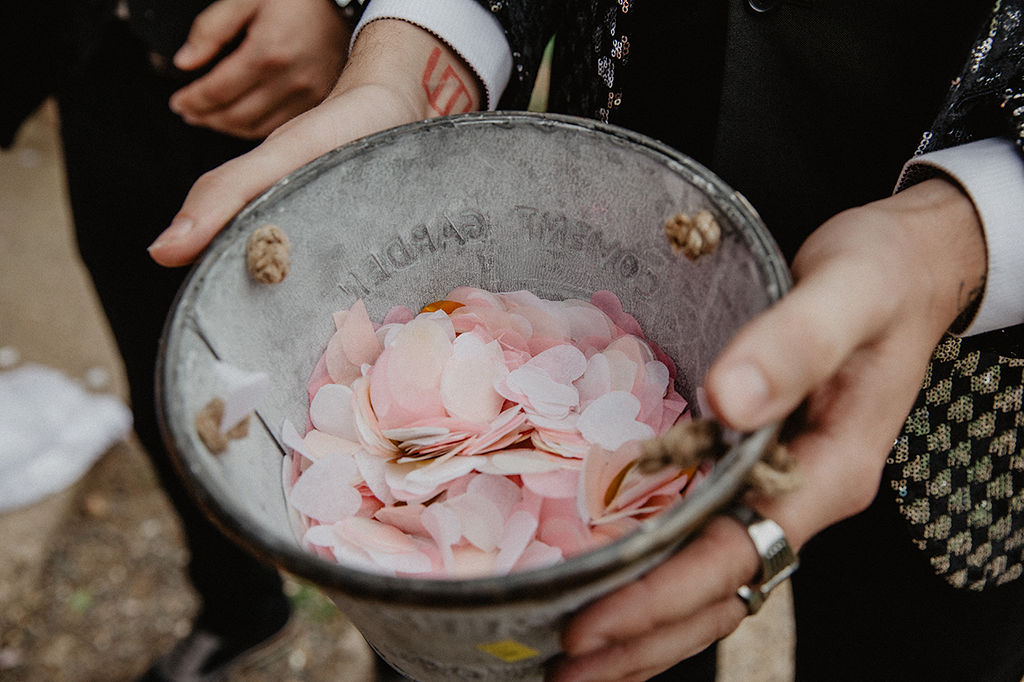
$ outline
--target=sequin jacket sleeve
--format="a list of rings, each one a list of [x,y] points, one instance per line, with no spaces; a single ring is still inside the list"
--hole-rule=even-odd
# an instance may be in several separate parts
[[[1024,25],[1024,0],[1003,0],[996,3],[988,23],[976,41],[960,74],[954,81],[936,119],[923,136],[913,159],[907,166],[899,184],[900,189],[931,175],[937,168],[957,179],[973,199],[984,226],[988,251],[988,280],[979,309],[966,311],[973,319],[964,333],[970,335],[1018,323],[1024,309],[1020,301],[1021,259],[1024,249],[1020,227],[1021,205],[1021,178],[1024,165]],[[957,328],[962,329],[969,319],[966,315]]]
[[[978,38],[960,75],[953,83],[940,112],[930,130],[925,133],[917,152],[921,154],[987,137],[1009,136],[1024,152],[1024,23],[1024,0],[1001,0],[996,3],[986,31]]]

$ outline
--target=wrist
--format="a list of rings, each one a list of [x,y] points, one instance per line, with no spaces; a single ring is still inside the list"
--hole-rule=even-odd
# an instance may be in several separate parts
[[[941,332],[949,330],[960,331],[969,323],[980,302],[986,281],[987,259],[984,235],[979,217],[971,200],[958,184],[945,177],[935,177],[903,190],[888,200],[899,213],[905,240],[916,263],[908,265],[920,272],[922,280],[931,284],[932,292],[929,307]],[[922,281],[910,279],[911,286]]]
[[[371,86],[385,89],[398,98],[410,121],[480,109],[482,89],[469,67],[453,53],[451,49],[426,30],[404,21],[393,19],[380,19],[365,25],[352,47],[348,63],[331,95],[333,96],[361,87]]]

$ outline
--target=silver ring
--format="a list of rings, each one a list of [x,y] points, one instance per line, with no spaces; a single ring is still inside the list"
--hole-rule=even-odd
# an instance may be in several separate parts
[[[789,544],[781,527],[773,521],[765,518],[746,505],[736,505],[729,510],[729,514],[743,524],[756,549],[761,560],[761,570],[753,583],[741,586],[737,591],[738,596],[745,602],[749,616],[758,612],[772,590],[792,575],[799,566],[799,560]]]

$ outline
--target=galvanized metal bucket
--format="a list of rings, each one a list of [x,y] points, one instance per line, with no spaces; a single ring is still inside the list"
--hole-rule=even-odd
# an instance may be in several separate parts
[[[787,270],[775,244],[748,203],[702,166],[651,139],[595,122],[551,114],[471,114],[414,124],[374,135],[329,153],[288,176],[246,207],[214,241],[183,287],[167,325],[158,373],[161,413],[167,441],[189,486],[214,521],[249,550],[290,572],[322,586],[377,651],[409,677],[421,680],[541,680],[544,664],[559,653],[558,634],[566,619],[583,605],[643,574],[671,554],[711,515],[735,496],[769,435],[765,431],[734,449],[684,502],[643,524],[641,530],[609,545],[551,567],[506,576],[454,581],[391,578],[345,567],[309,554],[299,547],[282,490],[281,422],[306,423],[305,383],[333,330],[330,314],[362,298],[374,320],[394,304],[423,305],[464,284],[499,291],[526,289],[546,298],[589,297],[596,289],[610,289],[679,367],[678,389],[698,414],[697,387],[717,353],[740,325],[779,298],[790,285]],[[195,415],[219,391],[212,368],[216,360],[270,375],[271,391],[257,411],[258,425],[221,455],[210,454],[194,430]],[[245,244],[250,232],[267,223],[279,225],[291,240],[292,273],[279,285],[258,284],[246,273]],[[662,229],[667,217],[709,209],[724,230],[718,249],[694,262],[673,253]]]

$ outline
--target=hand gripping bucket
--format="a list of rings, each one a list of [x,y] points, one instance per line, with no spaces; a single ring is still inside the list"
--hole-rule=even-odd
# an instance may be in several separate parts
[[[183,477],[206,511],[227,533],[258,556],[322,587],[377,651],[400,671],[417,680],[540,680],[544,664],[558,654],[560,626],[584,604],[636,578],[671,554],[712,514],[735,496],[769,435],[763,431],[733,449],[686,499],[621,540],[551,567],[503,576],[461,580],[422,580],[375,575],[321,559],[300,548],[282,487],[281,423],[305,424],[308,404],[304,385],[333,331],[331,314],[361,298],[376,321],[394,304],[423,305],[464,284],[497,291],[525,289],[547,299],[585,298],[601,288],[614,292],[651,338],[677,362],[677,388],[699,415],[695,390],[713,359],[740,325],[779,298],[789,286],[788,273],[775,245],[747,202],[699,164],[650,139],[596,122],[550,115],[472,114],[418,123],[378,134],[333,151],[286,177],[245,208],[214,241],[183,287],[167,325],[158,373],[161,414],[166,437]],[[218,391],[213,366],[216,360],[270,375],[270,389],[244,439],[234,440],[221,455],[210,454],[195,432],[195,416]],[[291,241],[291,273],[278,285],[259,284],[249,276],[245,262],[246,239],[253,230],[269,222],[282,228]],[[662,229],[669,216],[709,209],[722,228],[722,241],[714,252],[693,262],[673,253]]]

